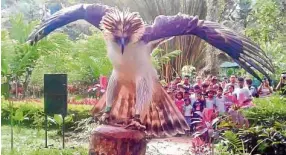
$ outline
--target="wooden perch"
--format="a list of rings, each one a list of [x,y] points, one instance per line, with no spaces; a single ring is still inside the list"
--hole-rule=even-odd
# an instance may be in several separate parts
[[[145,138],[145,134],[143,132],[136,130],[131,130],[120,127],[108,126],[109,125],[104,125],[95,129],[91,136],[90,141],[89,151],[89,155],[144,155],[146,151],[146,148],[147,142]]]

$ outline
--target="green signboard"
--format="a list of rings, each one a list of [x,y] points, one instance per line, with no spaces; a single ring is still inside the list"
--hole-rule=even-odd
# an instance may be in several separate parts
[[[64,117],[67,113],[67,75],[65,74],[45,74],[44,77],[44,112],[49,115],[54,114],[62,114]]]

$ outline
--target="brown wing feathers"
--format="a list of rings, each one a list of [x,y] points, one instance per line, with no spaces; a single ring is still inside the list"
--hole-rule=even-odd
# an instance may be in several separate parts
[[[164,90],[159,83],[156,82],[152,102],[149,108],[147,108],[148,112],[146,113],[145,117],[143,116],[141,120],[142,124],[146,126],[146,131],[147,135],[159,136],[163,136],[165,135],[169,136],[173,136],[179,133],[183,133],[187,130],[189,130],[189,127],[186,122],[184,118],[178,109],[175,104]],[[114,102],[110,113],[111,117],[111,121],[119,122],[124,121],[125,123],[133,117],[135,113],[135,84],[129,85],[119,85],[118,91],[118,95]],[[97,103],[93,109],[93,115],[95,115],[104,109],[105,105],[105,94],[101,100]]]

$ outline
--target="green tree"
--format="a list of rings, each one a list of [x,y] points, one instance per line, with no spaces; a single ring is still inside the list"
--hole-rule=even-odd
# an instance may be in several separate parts
[[[16,98],[17,96],[17,85],[20,80],[23,84],[24,90],[24,96],[28,86],[31,75],[36,64],[38,59],[42,56],[48,55],[52,52],[59,51],[66,51],[71,46],[69,41],[67,35],[62,34],[58,35],[57,34],[53,35],[33,46],[30,46],[27,42],[26,44],[26,39],[38,22],[36,21],[30,22],[28,23],[24,21],[23,15],[19,14],[10,18],[11,24],[11,28],[7,30],[2,30],[3,34],[1,42],[2,43],[1,58],[3,66],[2,77],[8,77],[12,80],[16,82]]]
[[[36,65],[35,71],[33,73],[31,83],[34,85],[43,86],[43,75],[47,73],[63,73],[68,74],[68,82],[71,83],[82,81],[89,83],[93,82],[94,80],[99,78],[100,75],[110,75],[112,68],[112,66],[107,56],[106,47],[103,37],[102,33],[96,30],[92,30],[92,35],[88,36],[86,35],[82,35],[75,41],[68,40],[70,46],[64,51],[58,51],[50,52],[50,54],[44,56],[39,59]],[[61,36],[65,34],[56,33],[51,35],[51,37],[57,35]],[[50,39],[48,35],[48,40]]]
[[[286,21],[286,16],[285,11],[283,11],[275,0],[257,0],[254,6],[247,19],[248,23],[246,29],[246,34],[252,39],[259,44],[273,62],[277,75],[275,76],[279,76],[282,70],[286,68],[286,49],[282,47],[284,43],[282,37],[286,35],[285,25]]]

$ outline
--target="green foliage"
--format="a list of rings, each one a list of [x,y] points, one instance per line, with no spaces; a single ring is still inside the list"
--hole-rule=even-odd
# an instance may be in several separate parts
[[[17,109],[14,116],[12,116],[13,120],[20,122],[22,122],[24,119],[24,115],[22,109]]]
[[[164,50],[158,48],[154,50],[151,54],[152,62],[156,69],[161,69],[161,66],[164,64],[169,63],[172,58],[176,58],[178,56],[183,52],[179,50],[177,50],[163,54],[164,52]]]
[[[215,145],[215,154],[220,155],[228,155],[233,154],[228,150],[227,146],[222,143],[219,143]]]
[[[12,16],[10,17],[11,27],[9,30],[11,38],[12,39],[16,40],[20,43],[25,43],[27,39],[28,36],[32,31],[39,23],[38,21],[33,21],[29,23],[25,23],[23,14],[18,14],[14,16]]]
[[[2,30],[3,37],[2,35],[1,40],[2,38],[1,43],[2,43],[1,48],[2,48],[1,53],[1,59],[3,62],[4,75],[1,76],[6,76],[10,74],[14,76],[20,76],[27,71],[26,70],[27,67],[32,67],[35,61],[39,58],[40,54],[37,50],[37,48],[33,46],[33,47],[25,43],[25,41],[28,35],[32,30],[36,24],[36,22],[32,22],[27,24],[23,22],[23,16],[21,15],[18,15],[11,17],[11,29],[9,29],[9,33],[7,30]]]
[[[6,30],[1,30],[1,71],[2,75],[6,75],[10,72],[9,68],[10,69],[8,65],[12,63],[12,60],[13,56],[15,53],[14,49],[15,43],[11,38],[10,40],[9,32]]]
[[[38,23],[38,21],[32,21],[27,24],[24,20],[24,16],[20,14],[10,17],[11,28],[7,30],[2,30],[1,43],[2,52],[1,53],[1,67],[2,77],[10,76],[12,78],[16,77],[18,81],[29,82],[31,78],[31,84],[39,86],[43,86],[43,75],[49,73],[64,73],[68,74],[68,79],[69,83],[80,81],[92,82],[101,75],[107,75],[111,74],[112,66],[106,54],[106,48],[102,33],[98,31],[92,30],[92,36],[80,36],[76,41],[72,41],[67,34],[56,32],[51,34],[32,47],[25,42],[28,36]],[[28,74],[28,69],[33,71],[31,75]]]
[[[13,113],[14,111],[12,118],[16,121],[18,121],[14,123],[18,124],[22,122],[23,125],[27,125],[28,126],[37,128],[39,130],[43,128],[45,120],[45,117],[43,109],[44,104],[40,102],[30,101],[20,101],[14,102],[12,107],[10,106],[8,101],[6,100],[2,100],[1,107],[1,119],[6,125],[9,121],[11,112],[11,108],[13,108]],[[77,122],[83,119],[91,117],[90,116],[90,111],[92,107],[93,106],[81,105],[68,105],[68,114],[65,118],[65,128],[68,130],[76,129],[77,125],[76,121]],[[61,115],[54,115],[54,117],[48,117],[48,125],[51,127],[55,127],[56,124],[60,128],[62,125],[62,119]]]
[[[275,96],[275,95],[268,98],[259,98],[254,100],[254,102],[256,106],[252,108],[248,109],[244,111],[245,116],[250,120],[251,124],[256,125],[273,126],[276,120],[277,121],[283,122],[286,121],[286,109],[285,107],[286,103],[286,99],[279,96]]]
[[[54,117],[53,117],[58,126],[61,127],[63,124],[63,119],[62,115],[58,114],[55,114]],[[65,123],[69,123],[73,121],[73,114],[69,115],[65,117],[64,118]]]
[[[98,79],[100,75],[110,75],[112,68],[112,66],[107,56],[105,43],[101,32],[93,31],[93,34],[90,36],[81,36],[78,40],[74,42],[68,39],[67,35],[60,33],[54,33],[46,38],[48,39],[39,42],[49,42],[56,43],[61,45],[66,44],[65,49],[56,50],[49,52],[49,54],[42,57],[38,60],[31,79],[31,83],[35,85],[43,86],[43,78],[44,74],[49,73],[64,73],[68,74],[68,79],[69,83],[80,81],[92,82],[94,79]],[[43,47],[43,49],[51,49],[48,47]],[[62,40],[55,40],[58,39],[62,36]],[[56,47],[59,45],[55,45],[52,47]]]
[[[277,1],[273,0],[257,0],[250,14],[247,19],[249,24],[246,28],[246,35],[252,39],[259,44],[273,62],[275,68],[278,75],[274,78],[280,78],[277,77],[286,66],[286,51],[283,47],[285,44],[281,38],[286,34],[285,24],[286,20],[285,11],[283,12],[279,7]]]
[[[66,145],[65,149],[60,149],[62,144],[61,138],[62,137],[57,135],[55,130],[49,130],[48,133],[48,145],[53,145],[48,148],[44,148],[44,139],[45,133],[43,129],[42,128],[39,132],[34,129],[21,127],[21,133],[18,133],[14,132],[14,148],[11,152],[10,143],[11,138],[10,135],[10,126],[2,125],[1,128],[1,139],[2,143],[1,148],[1,154],[6,155],[87,155],[88,153],[88,144],[72,139],[67,140],[65,145]]]
[[[225,131],[222,137],[222,142],[227,148],[229,150],[234,153],[243,153],[247,152],[251,154],[284,154],[286,153],[284,148],[286,147],[285,140],[286,142],[286,111],[285,109],[286,99],[275,95],[268,98],[259,98],[254,100],[255,106],[247,109],[244,109],[243,112],[250,122],[251,128],[238,128],[234,126],[225,123],[228,122],[222,122],[219,127],[232,126],[231,131]]]
[[[103,34],[100,31],[92,29],[92,33],[93,32],[91,36],[83,36],[76,41],[75,49],[74,58],[79,58],[78,60],[79,65],[77,66],[85,68],[91,73],[92,73],[93,78],[97,78],[101,75],[100,74],[104,75],[108,75],[111,73],[112,67],[112,66],[107,56],[106,47],[105,42],[103,38]]]
[[[224,139],[223,143],[227,145],[228,148],[232,149],[234,153],[241,153],[243,150],[243,144],[239,138],[237,134],[231,131],[225,131],[223,134],[223,141]]]

